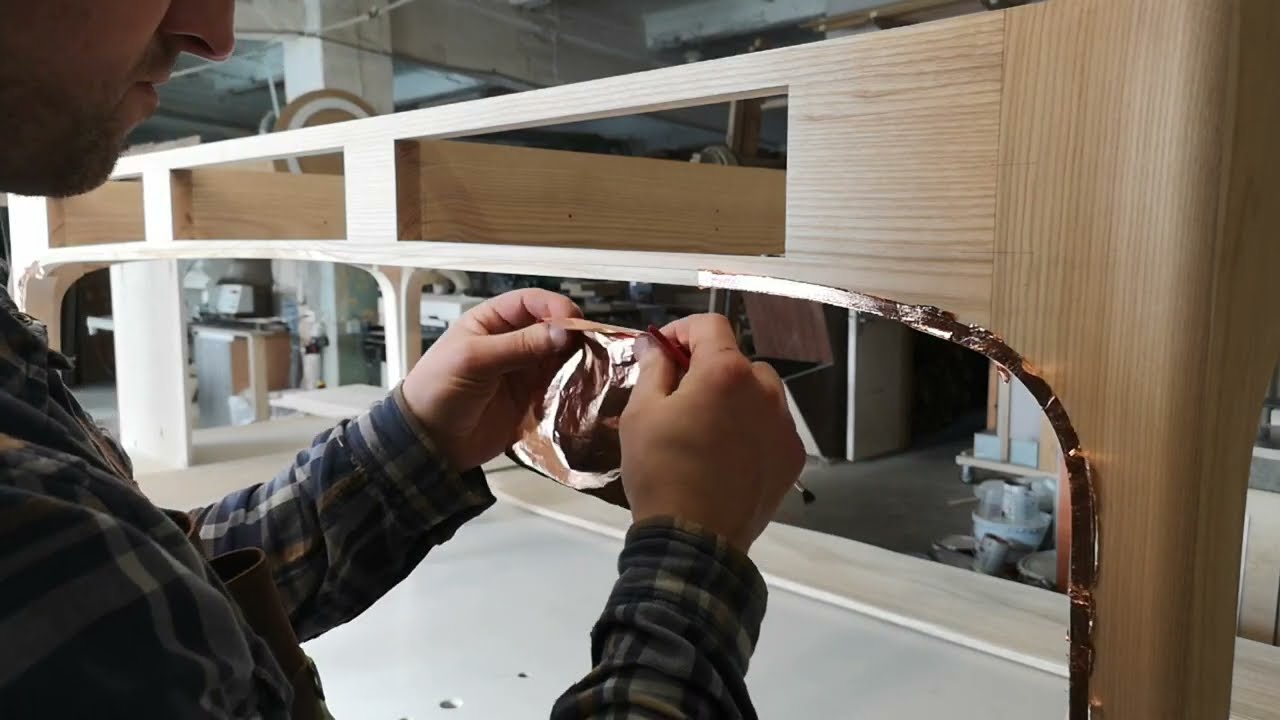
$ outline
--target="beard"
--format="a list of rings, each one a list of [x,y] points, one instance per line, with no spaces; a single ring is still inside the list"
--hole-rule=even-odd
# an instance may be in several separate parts
[[[128,129],[120,116],[120,103],[123,93],[107,92],[103,87],[70,89],[36,82],[0,67],[0,138],[5,139],[0,149],[0,191],[35,196],[64,197],[86,193],[106,182],[124,148]]]

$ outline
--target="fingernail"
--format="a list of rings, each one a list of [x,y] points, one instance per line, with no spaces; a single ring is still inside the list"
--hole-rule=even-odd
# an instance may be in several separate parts
[[[553,325],[549,326],[549,337],[554,348],[558,350],[566,348],[569,342],[568,332],[563,328]]]

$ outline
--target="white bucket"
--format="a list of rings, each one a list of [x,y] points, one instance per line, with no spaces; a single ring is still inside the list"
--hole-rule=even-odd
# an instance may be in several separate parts
[[[993,535],[1002,539],[1009,543],[1011,547],[1006,562],[1015,562],[1031,552],[1037,550],[1044,540],[1053,517],[1048,513],[1041,512],[1031,517],[1029,524],[1011,524],[999,519],[984,517],[975,512],[971,514],[973,522],[973,534],[976,541],[988,535]]]

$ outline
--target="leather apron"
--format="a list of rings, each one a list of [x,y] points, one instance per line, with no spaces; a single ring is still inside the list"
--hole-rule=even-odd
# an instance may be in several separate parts
[[[258,548],[246,548],[212,558],[209,562],[252,629],[267,645],[277,663],[291,683],[293,694],[290,717],[294,720],[334,720],[325,705],[323,691],[315,665],[303,652],[273,580],[265,552]],[[105,439],[100,430],[76,411],[74,415],[88,440],[117,475],[129,483],[132,475],[119,448]],[[193,522],[187,514],[173,511],[163,511],[180,528],[199,553],[203,555]]]
[[[246,548],[214,557],[209,562],[251,627],[267,644],[274,658],[292,684],[293,698],[290,717],[294,720],[333,720],[325,706],[323,691],[314,663],[303,653],[272,578],[265,553],[259,548]],[[182,529],[190,541],[199,546],[191,518],[183,513],[166,511],[167,515]]]

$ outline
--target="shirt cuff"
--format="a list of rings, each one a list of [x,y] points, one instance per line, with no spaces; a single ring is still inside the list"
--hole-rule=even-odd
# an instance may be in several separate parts
[[[458,505],[487,507],[495,502],[482,468],[474,468],[461,473],[447,466],[424,426],[409,409],[401,387],[397,385],[385,399],[372,407],[369,412],[355,421],[359,431],[353,451],[359,464],[369,472],[381,475],[394,482],[420,483],[428,479],[433,488],[432,495],[439,500],[445,500],[446,491],[456,492]]]
[[[620,581],[612,600],[622,602],[663,602],[673,604],[706,634],[702,640],[711,644],[745,674],[756,644],[767,606],[768,588],[752,560],[721,537],[692,522],[671,518],[659,518],[637,523],[628,533],[619,561]]]

